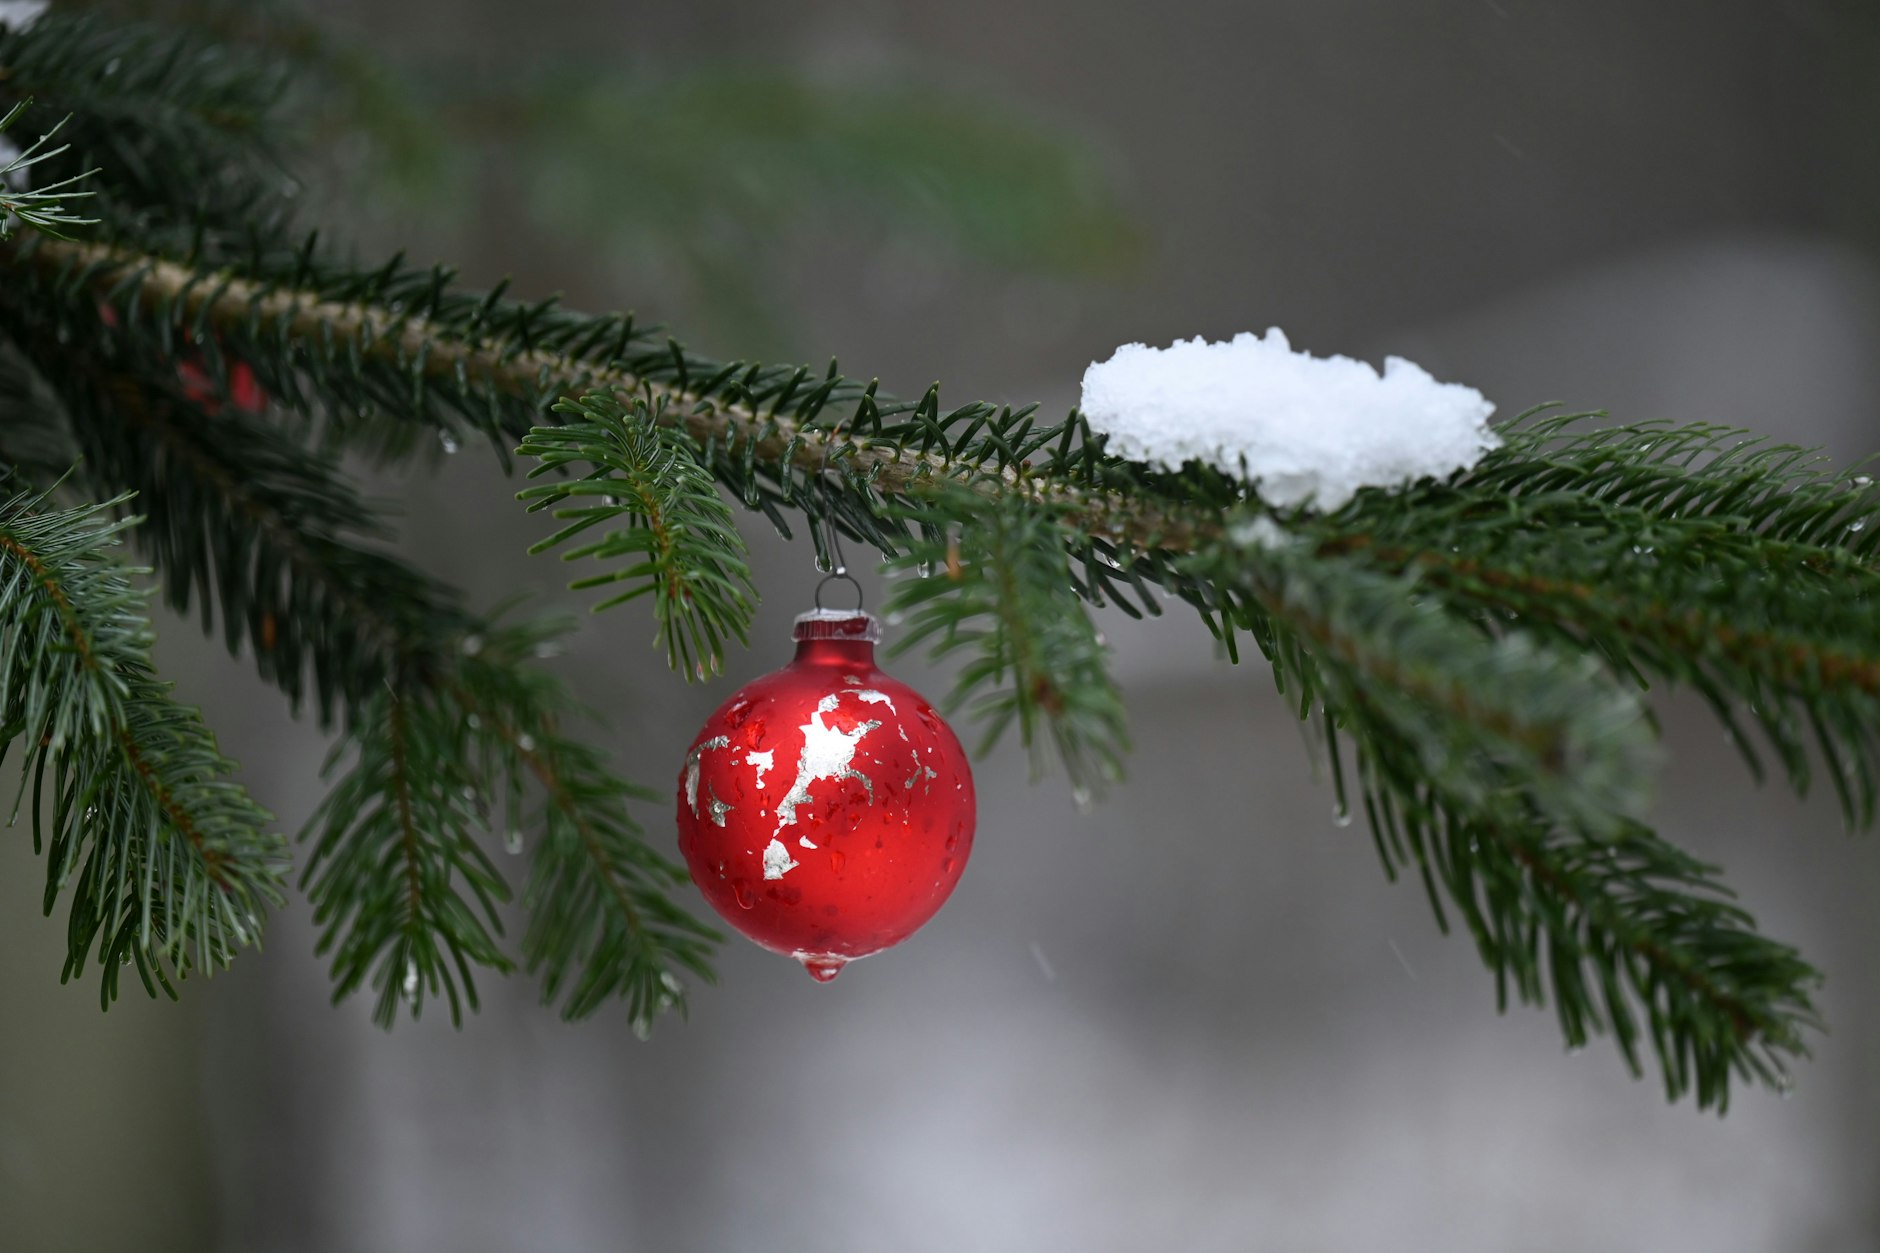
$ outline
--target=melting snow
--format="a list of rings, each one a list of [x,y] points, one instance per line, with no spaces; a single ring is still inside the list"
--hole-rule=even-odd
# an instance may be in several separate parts
[[[1381,376],[1370,364],[1342,356],[1320,358],[1292,350],[1283,332],[1274,327],[1263,337],[1244,332],[1229,342],[1177,341],[1166,350],[1128,343],[1084,374],[1081,408],[1094,432],[1108,435],[1111,453],[1173,471],[1194,460],[1251,480],[1269,505],[1335,510],[1363,486],[1393,487],[1467,468],[1500,442],[1486,424],[1495,407],[1472,387],[1438,381],[1413,362],[1389,356]]]

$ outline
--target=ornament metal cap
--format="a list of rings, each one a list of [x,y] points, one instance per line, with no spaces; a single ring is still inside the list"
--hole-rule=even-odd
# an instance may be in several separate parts
[[[881,642],[882,634],[880,620],[865,611],[817,608],[800,614],[795,618],[792,633],[793,641],[820,640],[864,641],[872,644]]]

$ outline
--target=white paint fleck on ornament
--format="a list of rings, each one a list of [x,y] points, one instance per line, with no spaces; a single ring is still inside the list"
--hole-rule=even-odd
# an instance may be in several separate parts
[[[896,712],[892,699],[882,692],[870,689],[857,691],[856,696],[866,703],[882,703],[887,704],[891,712]]]
[[[726,827],[726,815],[733,811],[733,806],[718,797],[714,788],[708,786],[710,819],[718,827]]]
[[[779,880],[789,871],[801,864],[792,859],[786,847],[777,839],[773,838],[765,849],[763,859],[765,880]]]
[[[746,753],[746,760],[755,770],[755,787],[761,791],[765,786],[764,779],[765,773],[774,767],[774,750],[759,751],[751,750]]]
[[[700,764],[704,752],[716,748],[724,748],[729,746],[729,737],[721,735],[702,742],[688,755],[685,765],[685,791],[688,805],[695,817],[699,812],[697,798]]]
[[[824,724],[822,715],[835,711],[840,700],[840,693],[823,696],[807,723],[801,726],[804,737],[795,782],[777,808],[779,820],[777,830],[795,823],[797,806],[809,801],[809,786],[817,780],[854,778],[863,782],[872,803],[874,794],[871,779],[852,766],[857,745],[868,733],[881,726],[879,720],[863,721],[847,732]]]

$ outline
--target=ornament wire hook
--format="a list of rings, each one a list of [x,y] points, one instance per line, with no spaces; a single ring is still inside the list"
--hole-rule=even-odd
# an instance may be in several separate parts
[[[817,474],[822,507],[820,523],[823,529],[830,570],[817,584],[813,597],[815,609],[821,610],[823,589],[831,582],[847,582],[857,593],[855,612],[862,612],[865,605],[865,594],[862,585],[849,573],[839,531],[836,524],[828,484],[828,475],[831,446],[840,435],[843,424],[838,422],[824,437],[822,466]]]

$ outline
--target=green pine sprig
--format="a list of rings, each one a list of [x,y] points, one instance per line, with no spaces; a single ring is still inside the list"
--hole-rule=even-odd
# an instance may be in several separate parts
[[[573,590],[625,585],[593,606],[596,612],[649,595],[669,666],[690,678],[719,673],[728,640],[746,643],[755,594],[743,541],[709,471],[702,465],[683,431],[663,422],[659,408],[638,400],[630,407],[609,394],[598,393],[555,403],[554,412],[567,418],[561,426],[534,428],[517,452],[537,460],[529,479],[589,467],[580,478],[559,478],[517,493],[531,512],[547,511],[564,526],[529,549],[534,554],[561,548],[562,560],[628,563],[571,582]]]
[[[66,979],[79,975],[95,950],[105,1004],[116,998],[121,967],[132,964],[148,991],[174,994],[174,980],[227,965],[237,949],[258,943],[264,912],[281,901],[285,848],[270,819],[229,777],[233,764],[221,755],[197,711],[174,701],[151,667],[143,596],[111,555],[126,524],[110,520],[114,502],[52,509],[43,493],[18,492],[0,507],[0,755],[17,749],[22,773],[11,821],[28,808],[36,849],[47,856],[46,912],[68,897]]]

